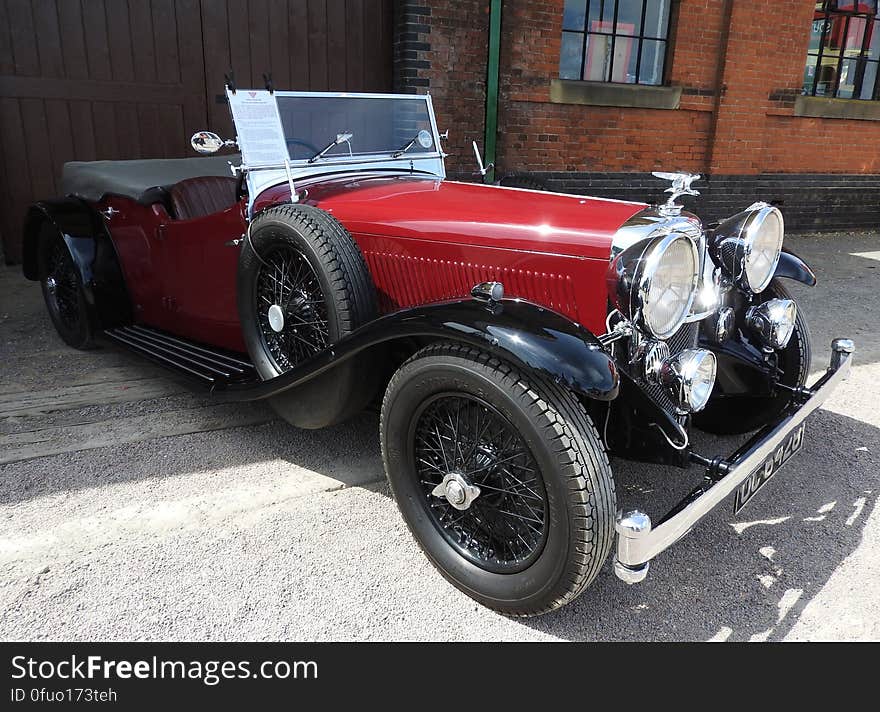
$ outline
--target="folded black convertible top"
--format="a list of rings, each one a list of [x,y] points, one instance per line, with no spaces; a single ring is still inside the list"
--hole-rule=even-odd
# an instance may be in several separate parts
[[[115,161],[69,162],[64,165],[62,175],[62,190],[65,195],[74,195],[89,201],[97,202],[107,195],[118,195],[131,198],[139,202],[146,202],[151,190],[158,187],[167,188],[184,179],[205,176],[232,176],[230,163],[237,165],[241,161],[238,153],[229,155],[178,159],[156,159]]]

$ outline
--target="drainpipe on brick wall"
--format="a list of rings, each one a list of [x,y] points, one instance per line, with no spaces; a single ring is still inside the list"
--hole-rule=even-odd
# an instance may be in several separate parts
[[[725,89],[724,78],[727,61],[727,53],[729,41],[731,20],[733,8],[733,0],[725,0],[722,12],[722,24],[719,46],[715,83],[715,94],[713,111],[708,138],[706,172],[707,178],[711,173],[715,152],[715,142],[722,100]]]
[[[485,136],[484,140],[486,164],[494,164],[496,160],[496,139],[498,119],[498,105],[500,58],[502,0],[490,0],[489,34],[487,71],[485,118]],[[489,183],[495,182],[495,169],[491,168],[484,177],[484,182]]]

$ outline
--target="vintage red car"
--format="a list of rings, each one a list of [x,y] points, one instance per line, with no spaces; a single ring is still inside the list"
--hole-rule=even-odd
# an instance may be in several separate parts
[[[422,549],[448,580],[483,604],[510,615],[542,614],[570,601],[594,580],[616,541],[614,571],[630,584],[644,579],[650,560],[685,534],[718,502],[733,494],[737,511],[804,443],[804,422],[849,370],[854,344],[845,338],[833,342],[830,369],[814,386],[806,387],[811,343],[805,319],[781,282],[787,278],[815,285],[813,273],[798,257],[783,250],[783,217],[777,208],[758,202],[719,224],[705,225],[675,202],[697,176],[671,173],[670,201],[658,206],[447,180],[441,143],[429,96],[250,91],[227,89],[238,136],[234,142],[200,131],[192,144],[202,154],[237,147],[241,154],[174,160],[75,163],[64,166],[65,197],[32,206],[24,232],[24,275],[41,283],[50,315],[62,339],[79,349],[108,339],[158,361],[233,399],[267,399],[292,425],[314,429],[336,423],[374,403],[381,403],[380,440],[386,471],[401,512]],[[703,469],[703,483],[655,525],[643,511],[618,512],[609,455]],[[758,432],[733,454],[698,453],[690,443],[691,427],[715,433]]]

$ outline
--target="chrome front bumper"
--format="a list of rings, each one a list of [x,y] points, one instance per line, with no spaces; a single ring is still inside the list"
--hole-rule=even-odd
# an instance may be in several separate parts
[[[773,425],[767,426],[727,461],[717,462],[715,471],[724,473],[693,493],[653,528],[649,516],[638,510],[620,514],[617,521],[618,545],[614,569],[617,576],[628,583],[641,582],[647,574],[650,561],[689,532],[697,522],[724,499],[734,492],[786,439],[805,419],[822,405],[840,382],[846,378],[850,370],[854,345],[850,339],[835,339],[832,343],[831,363],[827,371],[809,391],[808,399]]]

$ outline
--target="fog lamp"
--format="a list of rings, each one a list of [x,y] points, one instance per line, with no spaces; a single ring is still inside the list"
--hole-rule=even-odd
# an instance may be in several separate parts
[[[746,322],[764,346],[775,350],[782,349],[786,347],[794,331],[797,313],[797,308],[795,302],[789,299],[772,299],[749,309],[746,314]]]
[[[708,402],[714,385],[716,373],[716,357],[711,351],[699,349],[687,349],[665,360],[660,369],[659,379],[661,384],[667,388],[680,410],[690,413],[702,410]]]

